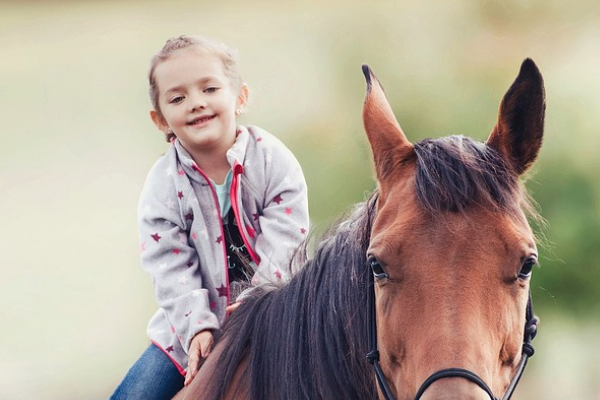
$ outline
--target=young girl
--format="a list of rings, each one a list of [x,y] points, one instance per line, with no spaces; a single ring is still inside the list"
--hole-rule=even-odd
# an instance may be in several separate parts
[[[232,290],[236,282],[250,280],[254,284],[284,281],[290,279],[289,262],[290,256],[303,239],[309,225],[306,184],[299,164],[293,155],[277,138],[257,127],[236,125],[236,119],[242,112],[248,100],[248,89],[238,73],[232,51],[222,44],[199,37],[183,36],[169,40],[152,60],[149,74],[152,120],[171,144],[165,155],[157,161],[149,173],[141,196],[139,212],[140,245],[142,266],[152,277],[159,308],[151,320],[147,331],[152,344],[130,370],[110,399],[169,399],[195,376],[202,359],[208,355],[213,343],[213,336],[235,305]]]

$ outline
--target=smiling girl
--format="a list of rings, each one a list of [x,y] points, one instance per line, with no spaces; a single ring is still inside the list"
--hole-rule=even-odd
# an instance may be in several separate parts
[[[239,293],[240,282],[250,282],[254,285],[283,282],[290,278],[289,261],[293,252],[303,240],[309,225],[306,183],[298,161],[278,139],[258,127],[238,125],[236,119],[247,105],[249,90],[237,71],[233,52],[223,44],[199,37],[183,36],[169,40],[152,60],[149,73],[150,95],[153,106],[150,115],[153,122],[165,134],[170,145],[165,155],[158,160],[148,174],[140,200],[139,213],[140,246],[142,266],[151,275],[159,308],[149,323],[147,332],[152,343],[130,370],[110,399],[169,399],[195,376],[202,360],[208,355],[213,344],[213,336],[220,328],[228,312],[235,308],[235,292]]]

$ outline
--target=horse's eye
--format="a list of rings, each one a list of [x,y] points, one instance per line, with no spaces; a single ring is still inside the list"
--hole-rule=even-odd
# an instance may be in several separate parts
[[[379,280],[382,279],[387,279],[390,277],[389,276],[386,272],[383,267],[379,262],[376,257],[372,256],[369,256],[368,261],[369,267],[371,268],[375,278]]]
[[[537,257],[535,256],[529,256],[524,262],[519,273],[518,277],[521,279],[527,279],[531,277],[533,268],[538,265]]]

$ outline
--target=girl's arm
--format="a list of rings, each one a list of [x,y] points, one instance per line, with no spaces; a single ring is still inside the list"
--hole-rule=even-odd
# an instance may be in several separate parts
[[[266,165],[266,175],[265,206],[260,214],[259,221],[261,232],[257,237],[255,251],[261,259],[252,281],[253,285],[268,282],[288,281],[291,276],[290,260],[295,251],[305,238],[309,227],[309,221],[307,187],[303,173],[299,163],[293,154],[281,143],[277,141],[278,146],[273,147]]]
[[[147,180],[141,197],[138,217],[139,225],[141,260],[143,269],[151,275],[158,304],[165,312],[171,326],[166,328],[171,330],[172,334],[177,336],[184,351],[188,353],[191,341],[199,331],[218,329],[219,325],[217,318],[211,311],[208,292],[203,286],[198,263],[197,251],[188,244],[187,221],[181,216],[177,193],[173,183],[162,177],[164,170],[161,174],[153,174],[158,179],[152,179],[152,172]]]

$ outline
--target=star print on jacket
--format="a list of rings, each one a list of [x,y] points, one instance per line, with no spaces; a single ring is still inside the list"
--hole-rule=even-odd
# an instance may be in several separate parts
[[[277,138],[258,128],[239,127],[239,133],[233,146],[227,151],[227,159],[234,172],[232,183],[237,190],[229,194],[235,219],[228,227],[235,232],[239,231],[241,240],[231,249],[230,234],[223,226],[224,215],[220,215],[214,188],[207,177],[177,140],[157,162],[148,175],[139,204],[140,248],[143,268],[152,275],[152,283],[160,307],[150,321],[147,332],[152,342],[161,347],[183,375],[188,361],[187,353],[192,339],[197,332],[207,329],[219,329],[227,316],[228,299],[235,295],[227,256],[240,253],[242,243],[247,249],[249,261],[246,280],[255,278],[257,284],[289,280],[292,272],[288,265],[289,255],[305,236],[301,233],[309,224],[305,181],[299,164],[293,155]]]
[[[272,201],[278,204],[279,205],[283,200],[283,199],[279,193],[278,195],[274,197]]]
[[[219,297],[225,297],[227,296],[228,288],[226,286],[222,285],[218,288],[217,287],[217,291],[219,295]]]

